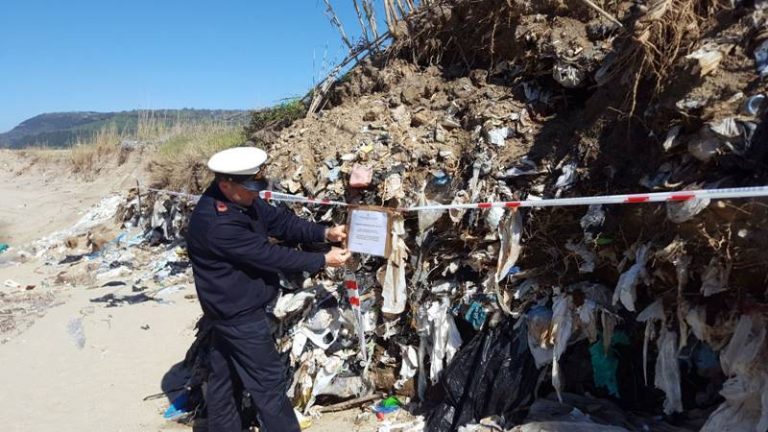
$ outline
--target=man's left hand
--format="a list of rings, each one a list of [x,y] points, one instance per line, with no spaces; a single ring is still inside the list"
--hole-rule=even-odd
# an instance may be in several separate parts
[[[345,224],[326,229],[326,239],[331,242],[343,242],[347,237],[346,228]]]

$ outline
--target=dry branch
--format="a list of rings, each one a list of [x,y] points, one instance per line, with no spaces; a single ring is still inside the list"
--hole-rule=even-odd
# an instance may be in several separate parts
[[[622,23],[619,20],[609,13],[590,0],[581,0],[586,4],[611,21],[621,27],[623,27]]]

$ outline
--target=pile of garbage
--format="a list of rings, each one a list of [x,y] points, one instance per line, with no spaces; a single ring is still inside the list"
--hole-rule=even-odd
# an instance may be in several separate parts
[[[500,430],[527,421],[544,399],[567,405],[569,394],[590,395],[654,422],[602,420],[579,411],[591,421],[631,429],[664,422],[688,429],[762,431],[768,427],[768,377],[765,332],[767,262],[761,251],[768,245],[765,204],[759,202],[694,199],[680,202],[583,208],[458,210],[395,214],[393,251],[389,259],[361,256],[348,271],[286,277],[286,291],[275,306],[281,346],[294,368],[291,392],[297,405],[307,410],[319,401],[352,398],[378,390],[410,396],[419,402],[429,430],[453,430],[496,415]],[[760,185],[766,184],[766,91],[767,62],[766,2],[723,4],[659,1],[619,4],[601,12],[584,2],[527,4],[514,2],[462,1],[426,5],[408,21],[414,32],[396,40],[385,55],[368,58],[351,71],[329,94],[332,107],[295,123],[269,144],[276,191],[394,209],[416,205],[500,201]],[[295,206],[299,215],[323,223],[344,223],[344,208]],[[342,285],[352,278],[359,288],[362,333]]]
[[[760,185],[768,185],[767,152],[768,2],[711,2],[657,0],[600,6],[591,2],[532,2],[475,1],[423,2],[387,51],[362,61],[331,89],[328,108],[294,123],[268,144],[275,191],[392,209],[392,254],[387,258],[359,255],[348,268],[314,275],[282,275],[283,292],[273,307],[279,349],[289,365],[292,401],[306,415],[317,407],[384,392],[412,401],[406,408],[419,418],[386,430],[547,430],[724,430],[765,431],[768,427],[768,357],[765,323],[768,312],[767,206],[759,201],[691,199],[666,203],[536,209],[463,209],[399,213],[395,209],[417,205],[487,202]],[[121,220],[152,233],[153,244],[178,244],[192,201],[145,192],[131,197],[118,213]],[[344,207],[293,205],[298,215],[322,223],[346,223]],[[196,385],[205,380],[203,334],[187,357]],[[347,287],[353,286],[359,299],[351,302]]]

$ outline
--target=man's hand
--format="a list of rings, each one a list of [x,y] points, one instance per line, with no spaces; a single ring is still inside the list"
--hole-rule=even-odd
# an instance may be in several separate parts
[[[347,237],[346,228],[345,224],[326,229],[326,239],[331,242],[343,242]]]
[[[329,252],[325,254],[325,259],[326,267],[339,267],[343,266],[350,257],[351,253],[347,249],[343,249],[334,247]]]

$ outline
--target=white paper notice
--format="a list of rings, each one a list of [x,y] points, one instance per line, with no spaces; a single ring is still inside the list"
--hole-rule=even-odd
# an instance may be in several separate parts
[[[378,256],[385,257],[388,235],[388,213],[379,211],[365,210],[358,209],[351,212],[347,248],[352,252],[368,254]]]

